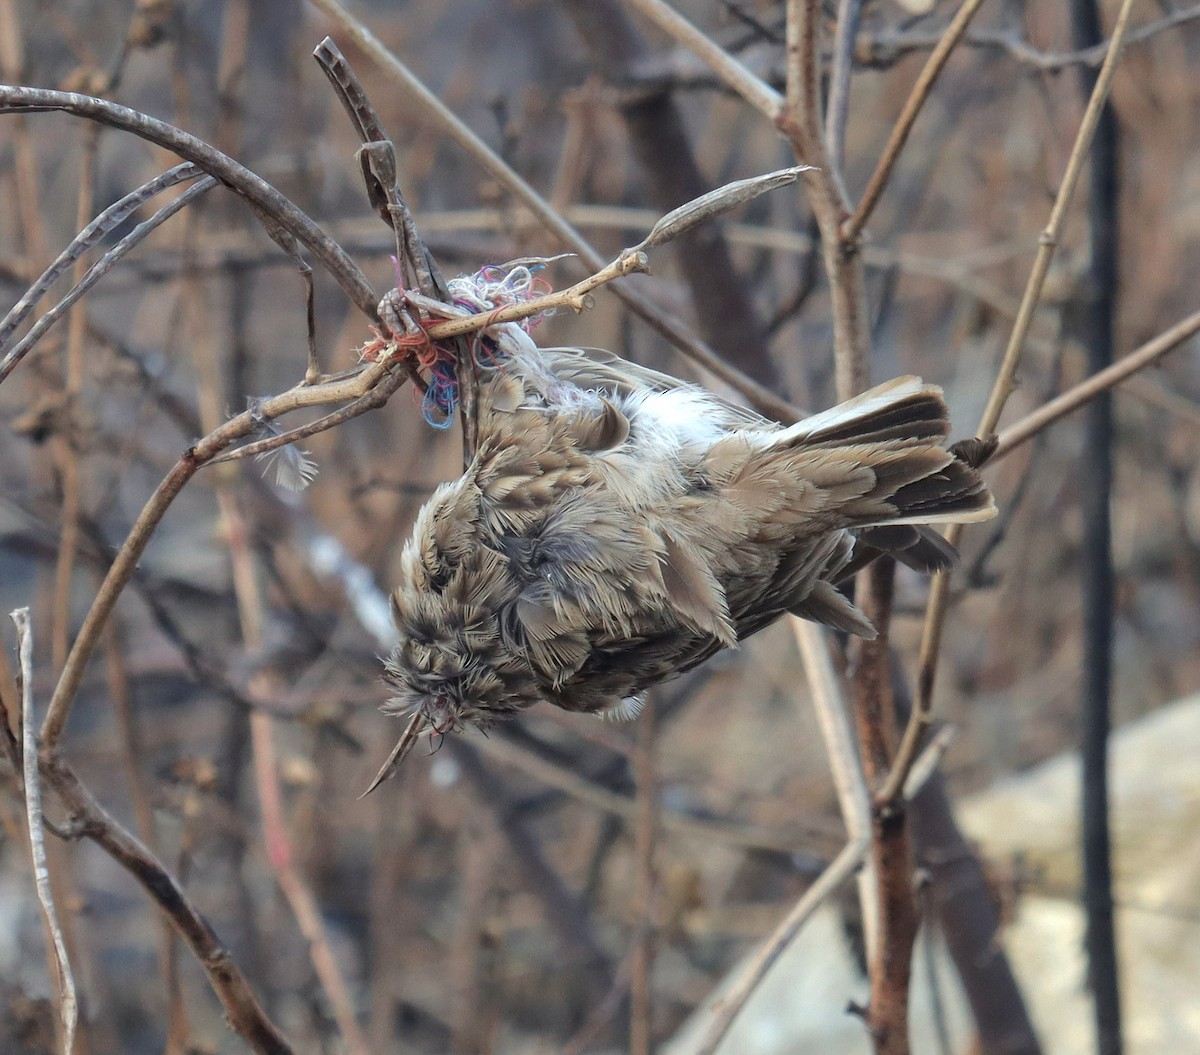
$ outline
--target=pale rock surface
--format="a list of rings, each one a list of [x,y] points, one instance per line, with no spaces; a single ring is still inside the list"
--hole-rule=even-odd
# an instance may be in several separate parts
[[[1113,823],[1126,1048],[1128,1055],[1200,1052],[1200,710],[1200,694],[1154,713],[1117,731],[1111,747]],[[1084,918],[1079,903],[1079,762],[1076,756],[1059,756],[961,803],[958,820],[989,861],[1004,863],[1019,857],[1024,870],[1037,875],[1037,892],[1023,894],[1004,939],[1047,1055],[1092,1055],[1094,1037],[1083,955]],[[826,904],[808,924],[733,1025],[720,1051],[728,1055],[781,1055],[798,1051],[866,1055],[872,1049],[860,1023],[844,1013],[848,1001],[865,1002],[866,984],[849,955],[835,908]],[[970,1052],[971,1019],[955,975],[939,947],[938,986],[953,1053]],[[941,1052],[930,1012],[928,973],[920,945],[914,965],[913,1052]],[[693,1016],[666,1050],[671,1055],[694,1051],[711,1016],[711,1001]]]

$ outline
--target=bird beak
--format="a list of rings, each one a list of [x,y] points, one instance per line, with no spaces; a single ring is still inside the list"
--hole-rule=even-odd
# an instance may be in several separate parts
[[[416,742],[426,719],[425,712],[418,710],[411,718],[402,735],[368,788],[359,797],[359,802],[372,792],[394,773]]]

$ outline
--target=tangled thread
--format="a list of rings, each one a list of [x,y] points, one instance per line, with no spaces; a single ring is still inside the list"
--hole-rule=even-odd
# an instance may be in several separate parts
[[[445,430],[452,425],[459,398],[455,356],[430,339],[426,331],[441,320],[420,319],[420,333],[385,336],[377,330],[359,352],[365,361],[375,362],[385,354],[394,358],[415,357],[418,368],[428,374],[429,382],[421,404],[422,417],[432,427]],[[545,264],[486,265],[473,275],[458,276],[447,283],[452,303],[470,313],[479,314],[534,300],[552,292],[550,284],[536,274]],[[473,335],[471,345],[475,362],[480,366],[496,367],[502,357],[495,342],[489,339],[486,329]],[[549,311],[518,321],[517,325],[529,333]]]
[[[517,304],[526,303],[552,292],[551,285],[535,273],[545,267],[541,264],[527,265],[519,264],[511,267],[504,265],[486,265],[473,275],[457,277],[449,281],[448,286],[454,304],[473,313],[480,313]],[[520,320],[517,324],[529,333],[547,313]]]

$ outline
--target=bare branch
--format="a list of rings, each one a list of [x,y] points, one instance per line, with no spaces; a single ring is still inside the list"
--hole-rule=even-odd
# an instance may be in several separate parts
[[[43,314],[22,340],[18,342],[0,363],[0,382],[4,381],[25,355],[63,314],[115,266],[124,256],[138,245],[152,232],[217,184],[216,178],[206,176],[156,212],[147,220],[139,224],[89,268],[83,276],[54,307]]]
[[[1047,224],[1039,240],[1039,248],[992,392],[975,435],[985,440],[993,434],[1005,404],[1014,387],[1017,368],[1065,218],[1104,105],[1107,98],[1128,27],[1133,0],[1124,0],[1111,39],[1109,51],[1088,103]],[[901,792],[908,771],[916,757],[931,719],[934,681],[949,596],[949,572],[943,572],[934,577],[927,606],[920,653],[916,701],[891,770],[878,795],[878,802],[895,801]],[[961,535],[961,525],[950,525],[946,537],[953,545]]]
[[[866,781],[842,682],[834,668],[826,630],[819,625],[793,616],[788,622],[801,655],[809,691],[817,716],[833,776],[835,791],[844,825],[851,840],[869,843],[871,828],[871,795]],[[858,890],[863,921],[864,938],[868,959],[873,958],[878,942],[879,901],[872,866],[869,862],[858,878]]]
[[[920,73],[889,136],[888,141],[859,203],[852,216],[843,227],[842,236],[851,242],[860,235],[881,196],[914,124],[929,96],[935,82],[981,4],[983,0],[965,0],[944,32]]]
[[[1093,46],[1070,52],[1051,52],[1037,49],[1014,32],[1001,30],[976,30],[966,33],[964,40],[966,46],[977,49],[1002,50],[1024,65],[1045,73],[1058,73],[1073,66],[1101,67],[1109,49],[1109,42],[1105,41]],[[880,36],[859,42],[858,59],[865,64],[877,67],[891,65],[908,54],[937,47],[945,33],[914,30]],[[1172,11],[1161,18],[1130,30],[1127,35],[1126,46],[1144,43],[1165,31],[1200,19],[1200,3]]]
[[[709,66],[725,84],[770,120],[774,121],[783,109],[784,99],[778,92],[736,60],[731,55],[662,0],[623,0],[626,4],[692,52]]]
[[[716,1007],[714,1018],[694,1055],[714,1055],[736,1017],[762,980],[816,910],[860,867],[870,847],[869,838],[851,840],[800,899],[755,955],[735,984]]]
[[[1024,418],[999,433],[998,444],[992,459],[1003,457],[1037,435],[1048,426],[1085,405],[1099,393],[1111,388],[1140,371],[1200,332],[1200,311],[1189,316],[1120,360],[1046,403]]]
[[[839,0],[829,79],[828,96],[826,106],[826,146],[832,165],[839,171],[843,170],[846,127],[849,109],[854,46],[861,20],[863,0]]]
[[[38,898],[52,945],[54,962],[58,972],[62,1049],[63,1055],[69,1055],[73,1052],[78,1020],[78,1003],[74,979],[62,931],[55,908],[46,853],[33,696],[32,635],[28,608],[20,608],[9,614],[17,629],[22,692],[22,746],[25,807],[34,877]]]
[[[0,323],[0,353],[4,350],[9,339],[39,300],[67,271],[75,262],[100,243],[104,237],[124,223],[132,214],[149,200],[169,187],[202,176],[202,171],[192,163],[186,162],[168,170],[127,194],[104,210],[80,232],[18,301]]]
[[[171,125],[119,104],[81,94],[12,86],[0,86],[0,113],[22,113],[63,111],[124,130],[157,144],[192,162],[246,199],[253,205],[267,232],[290,256],[294,249],[282,235],[292,236],[309,249],[342,287],[353,302],[370,318],[376,318],[377,298],[361,271],[339,246],[310,218],[275,188],[257,175],[205,142]]]
[[[40,759],[41,775],[60,797],[79,833],[96,843],[139,882],[194,953],[222,1005],[230,1025],[254,1051],[264,1055],[292,1055],[292,1047],[266,1015],[233,958],[172,875],[157,857],[107,813],[80,781],[65,760],[43,746]]]

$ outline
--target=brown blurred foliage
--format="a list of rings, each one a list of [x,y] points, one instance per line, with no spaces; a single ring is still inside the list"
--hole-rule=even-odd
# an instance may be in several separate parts
[[[203,471],[168,514],[90,667],[65,745],[81,776],[111,811],[153,844],[191,892],[298,1051],[339,1050],[330,1010],[263,838],[251,758],[250,707],[271,712],[295,867],[310,887],[371,1051],[528,1051],[623,1045],[631,936],[647,925],[656,946],[653,1032],[665,1038],[841,844],[830,778],[791,637],[779,626],[658,695],[653,766],[662,812],[653,896],[636,898],[637,731],[540,711],[492,736],[411,758],[399,779],[356,801],[399,729],[380,715],[379,644],[357,620],[344,580],[317,560],[335,543],[385,590],[421,498],[460,467],[458,438],[429,429],[408,389],[386,407],[305,443],[321,474],[299,498],[280,491],[252,464]],[[58,326],[0,390],[0,605],[34,610],[38,701],[44,705],[68,640],[138,510],[182,449],[225,416],[303,376],[306,344],[303,281],[238,200],[218,189],[166,226],[87,297],[73,361],[69,326]],[[978,420],[1081,110],[1070,64],[1031,60],[1070,50],[1060,4],[1037,0],[987,9],[937,86],[868,232],[874,379],[911,371],[943,385],[963,437]],[[608,253],[639,240],[668,194],[632,152],[624,116],[669,89],[709,186],[791,163],[775,131],[653,34],[617,84],[598,74],[567,10],[553,0],[364,5],[362,17],[468,123]],[[113,98],[203,136],[285,191],[349,250],[381,292],[393,284],[390,235],[367,206],[353,155],[358,143],[309,53],[329,28],[300,1],[0,3],[6,81],[98,92],[130,40]],[[1079,661],[1077,421],[1066,420],[990,471],[1003,516],[969,535],[938,682],[938,714],[963,730],[945,765],[954,789],[974,789],[1062,749],[1072,738]],[[1118,584],[1115,710],[1125,722],[1200,684],[1200,361],[1193,347],[1119,389],[1115,545]],[[1124,136],[1119,350],[1126,351],[1195,309],[1200,257],[1200,28],[1190,21],[1129,46],[1113,96]],[[168,944],[139,889],[92,844],[50,842],[60,902],[82,991],[88,1052],[133,1052],[173,1051],[241,1051],[187,952]],[[71,237],[91,214],[174,161],[137,139],[51,114],[0,118],[0,290],[9,305]],[[802,191],[769,194],[722,224],[758,344],[718,349],[804,407],[833,401],[830,316]],[[346,48],[398,149],[402,184],[424,236],[448,274],[559,247],[350,48]],[[14,795],[0,798],[0,1036],[12,1051],[46,1051],[51,986]],[[846,142],[848,188],[860,191],[948,3],[919,18],[882,2],[865,11]],[[1082,375],[1072,320],[1080,302],[1080,226],[1069,225],[1005,421],[1015,419]],[[539,341],[601,346],[689,377],[696,372],[602,290],[591,313],[545,321]],[[776,3],[676,5],[761,72],[781,68]],[[327,276],[316,276],[317,343],[325,370],[350,368],[368,327]],[[674,312],[694,319],[687,272],[708,249],[658,250],[653,277],[628,279]],[[893,639],[912,670],[927,583],[902,571]],[[63,503],[78,510],[79,535],[63,581]],[[248,574],[259,612],[239,610],[236,574]],[[672,820],[711,820],[702,836]],[[549,273],[557,286],[574,276],[567,263]]]

